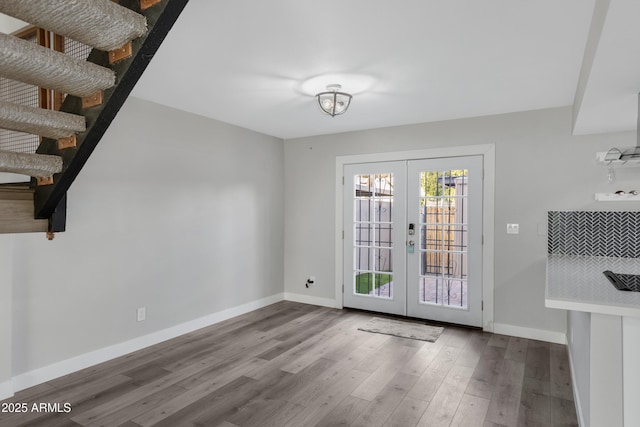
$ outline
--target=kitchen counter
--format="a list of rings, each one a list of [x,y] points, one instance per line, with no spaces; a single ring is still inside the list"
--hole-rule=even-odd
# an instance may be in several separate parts
[[[640,259],[611,257],[566,255],[550,254],[547,259],[547,276],[545,294],[545,307],[569,310],[568,323],[568,344],[576,404],[581,424],[590,427],[608,426],[617,427],[640,427],[640,406],[636,403],[640,395],[640,366],[636,361],[640,359],[640,292],[618,291],[601,272],[608,270],[624,274],[640,274]],[[573,312],[587,312],[577,317]],[[578,321],[579,317],[588,321]]]
[[[618,291],[601,272],[611,269],[614,273],[633,274],[640,274],[640,259],[630,258],[565,255],[549,254],[547,260],[547,275],[545,295],[545,307],[612,315],[640,317],[640,292]]]

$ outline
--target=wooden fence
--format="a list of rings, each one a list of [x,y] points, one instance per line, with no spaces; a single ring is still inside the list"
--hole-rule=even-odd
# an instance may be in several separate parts
[[[441,206],[425,205],[421,213],[421,223],[426,225],[420,230],[422,246],[420,249],[427,251],[422,254],[421,275],[443,274],[448,277],[461,278],[466,275],[466,267],[463,261],[463,254],[452,252],[466,250],[467,240],[465,228],[459,225],[462,221],[461,214],[462,209],[456,209],[456,206]]]

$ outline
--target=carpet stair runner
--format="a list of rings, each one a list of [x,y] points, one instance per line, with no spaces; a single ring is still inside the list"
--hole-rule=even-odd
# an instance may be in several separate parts
[[[93,51],[85,61],[13,36],[0,33],[0,76],[67,95],[60,111],[29,107],[0,101],[0,128],[33,134],[43,137],[36,153],[18,153],[0,150],[0,171],[31,176],[37,185],[31,192],[21,191],[20,201],[24,204],[24,197],[32,197],[34,219],[49,219],[49,232],[64,231],[64,224],[56,226],[52,218],[66,199],[66,192],[122,105],[124,101],[188,0],[123,0],[119,2],[108,0],[1,0],[0,12],[92,47]],[[14,221],[4,210],[0,212],[0,232],[19,232],[3,226]],[[13,188],[7,193],[15,195],[17,191]],[[0,184],[0,192],[6,193]]]

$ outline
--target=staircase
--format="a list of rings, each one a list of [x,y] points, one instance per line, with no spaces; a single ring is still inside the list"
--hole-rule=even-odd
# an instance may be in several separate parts
[[[186,4],[187,0],[0,0],[0,12],[92,47],[91,53],[85,61],[0,32],[0,77],[25,83],[66,95],[59,111],[0,101],[0,128],[41,136],[40,143],[35,153],[21,153],[0,149],[0,171],[20,174],[31,177],[31,184],[0,184],[0,233],[46,232],[49,239],[53,238],[53,233],[64,231],[66,226],[66,197],[67,191],[109,126]]]

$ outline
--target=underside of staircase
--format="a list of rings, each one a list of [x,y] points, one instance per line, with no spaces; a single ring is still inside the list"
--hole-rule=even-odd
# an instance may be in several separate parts
[[[0,33],[0,77],[35,86],[44,90],[61,94],[65,97],[58,111],[48,108],[36,108],[0,99],[0,128],[40,136],[40,143],[34,154],[0,149],[0,171],[25,175],[25,179],[31,178],[29,183],[0,184],[0,233],[47,232],[48,238],[66,229],[66,196],[68,190],[111,123],[186,4],[187,0],[0,0],[0,12],[34,25],[50,34],[68,38],[93,48],[85,61],[55,50],[13,36]]]

